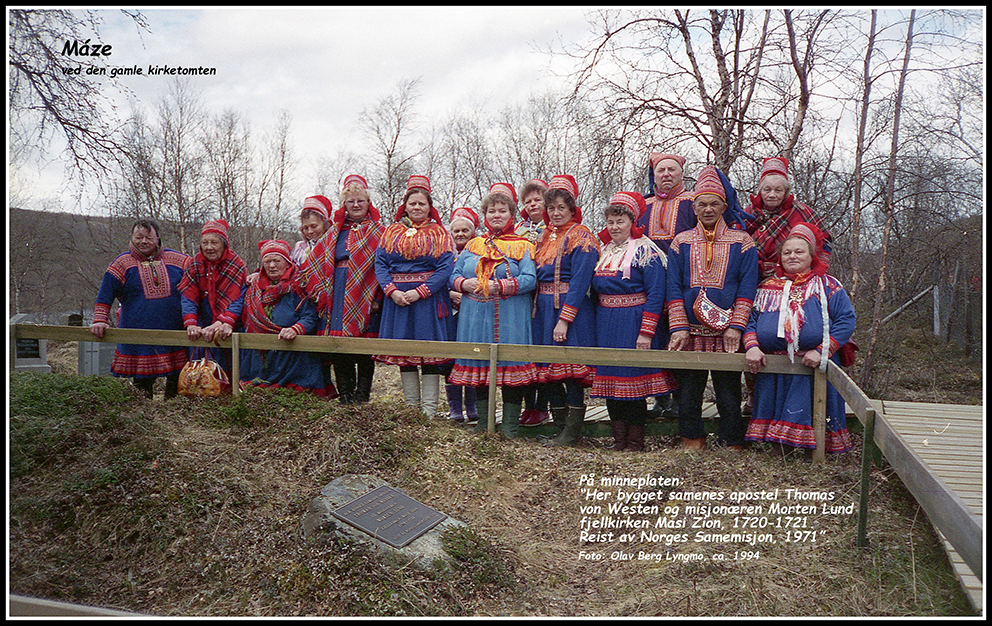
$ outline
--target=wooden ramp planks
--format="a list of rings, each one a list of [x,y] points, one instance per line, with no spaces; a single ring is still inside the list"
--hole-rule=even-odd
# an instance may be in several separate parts
[[[984,509],[985,475],[984,450],[985,433],[984,424],[984,407],[956,405],[883,401],[875,401],[876,407],[888,422],[927,465],[933,473],[946,483],[981,521]],[[973,607],[983,613],[983,584],[938,529],[953,568]]]

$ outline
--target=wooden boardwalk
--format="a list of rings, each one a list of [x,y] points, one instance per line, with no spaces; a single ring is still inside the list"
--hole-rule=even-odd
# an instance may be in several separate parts
[[[973,406],[882,401],[873,401],[880,416],[893,428],[936,476],[940,478],[960,499],[983,527],[985,458],[984,406]],[[955,572],[975,610],[983,612],[983,583],[968,566],[963,558],[942,535],[938,529]]]

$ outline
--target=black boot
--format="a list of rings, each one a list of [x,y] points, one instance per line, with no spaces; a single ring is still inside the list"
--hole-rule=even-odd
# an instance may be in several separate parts
[[[337,390],[339,394],[339,402],[342,404],[350,404],[355,402],[355,391],[356,387],[355,366],[351,363],[341,363],[335,362],[333,366]]]
[[[628,434],[627,445],[624,451],[632,451],[636,452],[643,451],[645,446],[645,424],[642,423],[638,424],[631,423],[628,427]]]
[[[153,387],[156,379],[153,377],[134,377],[133,382],[134,386],[146,397],[150,399],[153,397]]]
[[[165,393],[164,398],[167,400],[178,395],[179,372],[167,376],[166,379]]]
[[[357,362],[357,380],[354,395],[354,401],[357,403],[366,403],[370,401],[371,389],[374,377],[375,363],[370,356],[364,355],[359,355]]]
[[[610,450],[621,451],[625,450],[628,444],[628,425],[626,421],[622,420],[615,420],[611,419],[610,423],[614,439],[614,443]]]

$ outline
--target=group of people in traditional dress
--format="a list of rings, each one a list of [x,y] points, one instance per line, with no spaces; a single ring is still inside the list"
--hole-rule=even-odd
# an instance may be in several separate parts
[[[684,156],[654,152],[649,159],[649,193],[622,191],[613,194],[602,214],[606,226],[597,236],[584,224],[578,185],[571,175],[529,180],[518,193],[510,182],[492,183],[477,212],[468,206],[452,210],[446,227],[434,205],[428,177],[413,175],[391,225],[384,226],[361,175],[345,178],[337,210],[325,195],[307,197],[299,217],[303,240],[292,247],[283,240],[259,241],[259,271],[249,274],[246,263],[231,249],[225,221],[211,220],[202,227],[199,251],[191,258],[161,246],[159,225],[150,219],[134,222],[129,249],[110,264],[100,288],[91,333],[102,338],[115,298],[121,305],[117,325],[123,328],[183,329],[191,340],[222,341],[235,332],[275,334],[286,343],[303,334],[412,340],[731,353],[745,353],[747,394],[743,394],[740,371],[644,368],[633,364],[599,365],[498,361],[492,382],[489,359],[348,354],[242,349],[239,385],[298,389],[346,403],[369,402],[376,363],[398,366],[405,402],[432,416],[438,413],[443,378],[449,419],[485,431],[491,381],[502,393],[501,434],[517,438],[521,427],[552,421],[556,431],[549,444],[571,446],[580,441],[588,397],[605,399],[616,450],[645,450],[645,425],[652,415],[678,416],[682,446],[697,451],[707,448],[701,407],[708,378],[712,378],[719,418],[716,439],[718,445],[741,449],[747,441],[765,441],[798,448],[815,448],[812,426],[812,376],[762,373],[768,354],[786,354],[814,369],[850,356],[856,315],[840,282],[828,274],[831,239],[816,215],[791,195],[785,158],[764,160],[757,193],[745,211],[727,177],[713,165],[702,168],[691,193],[684,188]],[[208,357],[230,372],[231,352],[215,346],[187,349],[121,344],[116,352],[111,373],[131,378],[149,397],[155,377],[166,377],[166,398],[176,395],[178,372],[189,359]],[[842,398],[829,387],[827,452],[850,450]]]

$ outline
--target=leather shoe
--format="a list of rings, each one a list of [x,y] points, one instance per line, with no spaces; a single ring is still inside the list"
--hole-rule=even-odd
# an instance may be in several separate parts
[[[706,447],[706,438],[690,439],[684,437],[681,439],[682,449],[688,449],[702,452]]]

